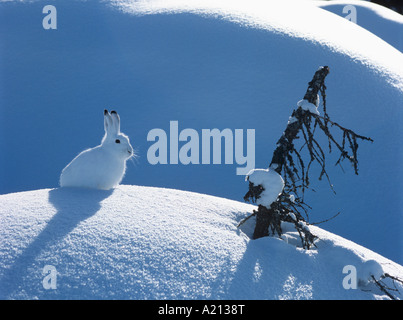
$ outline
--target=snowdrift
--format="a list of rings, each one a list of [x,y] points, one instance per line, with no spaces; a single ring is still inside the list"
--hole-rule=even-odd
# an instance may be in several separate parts
[[[383,40],[402,52],[403,52],[403,16],[396,12],[385,7],[371,2],[354,0],[337,0],[335,1],[313,1],[312,4],[329,11],[340,16],[345,17],[352,13],[351,6],[354,6],[354,16],[356,19],[355,23],[376,35]]]
[[[125,120],[122,129],[130,138],[139,156],[135,164],[130,163],[123,183],[187,190],[241,201],[247,189],[244,177],[235,175],[238,164],[192,165],[151,165],[147,159],[147,151],[152,144],[146,138],[151,129],[158,128],[169,132],[169,121],[177,121],[180,129],[191,128],[199,132],[203,129],[254,129],[256,134],[256,168],[266,168],[276,142],[285,126],[292,110],[303,96],[308,83],[319,65],[329,65],[331,74],[326,79],[328,112],[334,120],[374,140],[374,144],[362,144],[359,149],[360,175],[356,177],[348,166],[332,168],[332,158],[328,160],[329,170],[337,195],[333,195],[326,182],[318,182],[313,186],[317,192],[307,196],[307,203],[313,207],[310,216],[312,222],[325,220],[340,211],[340,215],[325,226],[329,231],[349,239],[402,264],[402,210],[402,147],[403,55],[376,35],[334,14],[304,2],[271,1],[54,1],[58,15],[57,30],[43,30],[42,25],[44,1],[0,2],[0,110],[0,194],[57,187],[61,171],[81,150],[98,145],[103,135],[102,114],[104,108],[116,109]],[[319,173],[312,168],[312,182]]]
[[[250,241],[248,226],[238,229],[237,223],[253,210],[254,206],[213,196],[168,189],[123,185],[110,191],[67,188],[42,190],[0,195],[0,299],[384,299],[388,297],[368,280],[371,274],[378,278],[382,271],[403,278],[403,267],[367,249],[317,227],[310,227],[321,239],[316,243],[318,249],[308,251],[298,248],[297,243],[291,232],[287,234],[289,242],[269,237]],[[356,268],[358,289],[345,289],[343,285],[344,278],[348,275],[346,266]],[[57,270],[55,288],[45,289],[44,282],[49,266]],[[396,287],[402,292],[403,288],[398,282]]]

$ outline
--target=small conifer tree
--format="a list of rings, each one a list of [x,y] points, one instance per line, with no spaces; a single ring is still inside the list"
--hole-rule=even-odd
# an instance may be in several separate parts
[[[281,222],[292,222],[300,236],[303,248],[309,249],[314,244],[315,236],[310,231],[304,216],[310,207],[304,201],[304,193],[309,187],[310,182],[309,172],[312,164],[317,163],[321,169],[319,179],[326,177],[331,188],[330,178],[326,170],[326,155],[323,148],[316,139],[317,132],[320,131],[327,137],[329,153],[334,148],[340,153],[336,165],[345,159],[352,164],[355,174],[358,174],[358,140],[373,141],[371,138],[359,135],[349,129],[344,128],[329,117],[326,106],[326,93],[325,78],[329,73],[329,69],[326,65],[318,69],[309,83],[304,97],[293,111],[286,128],[277,143],[268,169],[264,171],[272,177],[274,172],[280,176],[283,183],[269,202],[262,201],[263,197],[267,198],[266,189],[272,185],[274,181],[278,181],[279,177],[262,184],[261,180],[251,179],[256,170],[252,170],[247,176],[249,183],[249,189],[244,197],[244,201],[250,201],[258,204],[258,209],[240,223],[240,225],[252,216],[257,217],[253,237],[255,239],[274,234],[282,235]],[[342,132],[341,142],[337,140],[331,132],[333,128]],[[321,95],[323,108],[323,116],[319,112],[319,94]],[[297,147],[296,141],[302,141],[302,147]],[[305,149],[308,155],[302,154]]]

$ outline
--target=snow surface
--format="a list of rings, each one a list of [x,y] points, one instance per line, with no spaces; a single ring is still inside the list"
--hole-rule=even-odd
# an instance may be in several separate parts
[[[359,149],[359,176],[354,176],[348,164],[343,164],[343,170],[332,166],[338,159],[328,158],[328,171],[337,194],[331,193],[326,182],[315,181],[321,168],[311,167],[311,183],[316,192],[306,195],[306,202],[314,208],[310,212],[311,222],[321,221],[341,211],[338,217],[323,225],[327,230],[351,240],[399,263],[403,263],[402,198],[396,195],[402,194],[402,141],[403,55],[373,33],[313,4],[297,4],[286,1],[91,1],[54,1],[58,14],[58,30],[43,30],[42,25],[44,1],[0,2],[0,194],[57,187],[61,170],[80,151],[97,144],[103,132],[100,110],[110,107],[119,110],[125,121],[121,130],[129,136],[139,158],[133,163],[129,161],[124,184],[174,188],[240,200],[248,189],[243,177],[235,174],[237,165],[150,165],[146,157],[149,144],[146,138],[150,129],[159,128],[169,132],[169,121],[178,121],[180,129],[256,129],[256,167],[265,168],[295,105],[303,96],[315,70],[321,65],[329,65],[330,73],[326,80],[328,113],[335,122],[374,139],[374,143],[361,143]],[[387,24],[388,20],[379,16],[379,22]]]
[[[378,276],[379,268],[393,276],[403,278],[403,267],[361,246],[314,226],[309,229],[321,238],[316,243],[318,249],[306,251],[295,245],[298,241],[294,234],[288,233],[289,243],[269,236],[258,240],[250,240],[251,218],[241,229],[237,229],[238,222],[257,207],[231,200],[200,194],[170,189],[122,185],[110,191],[73,188],[48,189],[0,195],[0,299],[384,299],[388,298],[372,282],[364,283],[361,279],[361,274]],[[344,266],[354,266],[357,270],[358,289],[343,289]],[[57,272],[56,289],[43,289],[44,266],[54,266]],[[396,284],[402,294],[403,286]],[[387,285],[394,285],[386,280]]]

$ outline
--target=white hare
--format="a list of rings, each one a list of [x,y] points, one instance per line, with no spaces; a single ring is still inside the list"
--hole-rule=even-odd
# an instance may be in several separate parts
[[[90,149],[83,151],[74,158],[63,170],[60,177],[60,187],[83,187],[108,190],[115,187],[121,182],[126,170],[126,161],[133,156],[133,149],[127,136],[120,132],[120,118],[116,111],[112,111],[104,110],[104,122],[105,134],[100,145]]]

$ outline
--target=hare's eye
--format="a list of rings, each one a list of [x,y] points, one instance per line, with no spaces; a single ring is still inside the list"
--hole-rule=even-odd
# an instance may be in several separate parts
[[[120,140],[118,139],[115,140],[116,143],[120,143]]]

